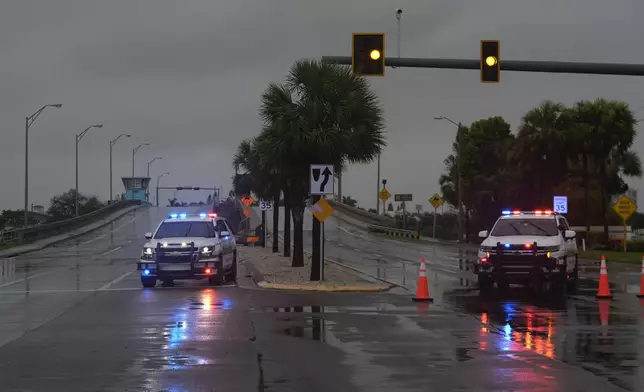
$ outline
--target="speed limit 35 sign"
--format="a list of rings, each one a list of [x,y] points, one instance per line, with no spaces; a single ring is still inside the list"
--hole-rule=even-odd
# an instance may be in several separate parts
[[[259,203],[261,211],[272,211],[273,207],[273,202],[270,200],[260,200],[260,203]]]

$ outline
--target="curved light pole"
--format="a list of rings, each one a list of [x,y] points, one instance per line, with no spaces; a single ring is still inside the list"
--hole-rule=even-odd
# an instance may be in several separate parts
[[[463,242],[463,202],[462,171],[462,150],[463,144],[461,128],[461,123],[459,122],[457,123],[451,119],[447,117],[443,116],[434,117],[435,120],[445,120],[457,126],[457,136],[458,152],[457,162],[458,178],[457,191],[458,213],[458,242]]]
[[[50,104],[42,107],[36,112],[30,116],[25,118],[25,174],[24,197],[24,227],[26,228],[28,225],[28,157],[29,135],[29,129],[32,124],[47,107],[61,108],[63,104]]]
[[[156,205],[158,208],[159,204],[159,182],[161,178],[165,175],[169,175],[170,174],[168,171],[157,176],[156,191]]]
[[[76,136],[75,155],[76,156],[75,163],[75,216],[78,217],[79,215],[79,195],[78,186],[79,176],[78,169],[79,155],[78,153],[79,143],[82,139],[87,133],[87,132],[93,128],[101,128],[104,126],[101,124],[95,124],[97,125],[92,125],[88,127],[82,132]]]
[[[112,203],[113,199],[113,190],[112,188],[113,184],[112,163],[112,151],[113,147],[116,143],[121,137],[126,137],[128,138],[132,136],[129,134],[120,134],[119,136],[114,139],[110,141],[109,160],[109,170],[110,174],[109,187],[110,195],[109,193],[109,198],[110,204]]]
[[[159,160],[164,159],[161,157],[156,157],[154,158],[148,162],[147,171],[147,177],[151,176],[150,175],[150,165],[157,160]]]
[[[150,143],[142,143],[133,149],[132,160],[132,177],[134,177],[135,173],[135,156],[141,147],[150,145]]]
[[[150,178],[150,165],[157,160],[159,160],[163,158],[161,157],[156,157],[149,161],[148,160],[147,171],[147,178]],[[148,203],[149,201],[149,182],[148,185],[148,192],[146,192],[147,198]]]

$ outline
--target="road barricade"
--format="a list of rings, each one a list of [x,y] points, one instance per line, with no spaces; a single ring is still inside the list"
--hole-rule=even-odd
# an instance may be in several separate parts
[[[400,229],[393,228],[384,226],[372,225],[367,225],[367,231],[378,234],[382,234],[393,237],[406,238],[419,240],[419,232],[415,231]]]

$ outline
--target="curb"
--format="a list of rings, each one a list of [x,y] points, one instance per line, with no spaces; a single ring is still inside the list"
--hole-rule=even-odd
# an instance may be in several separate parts
[[[290,284],[270,283],[265,281],[261,281],[256,284],[261,288],[268,289],[315,292],[342,292],[365,293],[372,293],[388,291],[391,287],[383,285],[379,286],[359,285],[351,285],[343,286],[328,284]]]
[[[366,276],[370,278],[390,285],[390,288],[395,287],[401,288],[407,291],[411,291],[406,287],[384,279],[376,277],[372,275],[366,273],[358,269],[337,261],[331,259],[325,258],[325,261],[329,262],[336,265],[349,270],[359,275]]]
[[[289,284],[271,283],[266,281],[262,273],[251,263],[246,261],[246,259],[240,260],[246,268],[255,284],[259,287],[265,289],[289,290],[296,291],[335,292],[382,292],[387,291],[394,287],[403,287],[394,283],[383,280],[364,273],[354,268],[345,265],[336,261],[325,258],[326,261],[349,270],[353,274],[361,277],[366,276],[380,282],[386,284],[359,285],[337,286],[339,285],[310,283],[304,284]],[[310,255],[310,252],[305,252],[305,254]]]
[[[74,234],[64,238],[50,242],[44,245],[31,249],[22,251],[18,251],[4,255],[3,258],[10,258],[25,254],[31,253],[37,251],[53,246],[63,242],[77,238],[97,230],[104,227],[118,219],[128,214],[128,213],[136,211],[144,207],[149,207],[146,205],[140,205],[126,211],[99,225],[88,230],[86,230],[80,233]],[[10,250],[10,248],[6,250]]]

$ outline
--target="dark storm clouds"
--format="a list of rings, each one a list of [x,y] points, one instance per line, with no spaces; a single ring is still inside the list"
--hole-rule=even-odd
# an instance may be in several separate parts
[[[6,0],[0,8],[0,128],[3,138],[0,149],[2,159],[0,208],[20,207],[22,199],[24,147],[24,118],[46,103],[63,103],[63,109],[48,109],[31,129],[31,200],[45,204],[50,196],[74,186],[74,135],[93,123],[104,123],[105,128],[92,130],[80,145],[80,191],[108,198],[108,141],[121,133],[133,133],[133,138],[121,140],[114,150],[115,190],[121,187],[118,177],[131,174],[132,148],[143,142],[152,143],[137,154],[137,175],[145,175],[147,161],[158,155],[165,158],[152,164],[152,177],[169,170],[165,184],[212,186],[219,183],[230,189],[231,157],[239,140],[256,135],[261,124],[257,115],[260,94],[269,82],[281,80],[294,60],[329,55],[349,55],[352,31],[387,31],[389,56],[397,54],[395,8],[403,7],[402,56],[477,58],[479,39],[501,39],[502,58],[612,62],[644,62],[642,47],[644,4],[634,0],[600,0],[381,1],[239,0],[235,1],[99,0]],[[388,69],[386,78],[372,81],[385,109],[389,144],[383,155],[382,172],[392,193],[414,193],[415,203],[422,204],[438,187],[436,183],[455,131],[452,125],[431,120],[440,114],[467,123],[486,116],[503,115],[516,127],[521,114],[545,98],[569,103],[598,96],[624,100],[636,107],[644,106],[644,84],[640,78],[504,73],[500,85],[480,85],[476,71]],[[343,191],[367,207],[375,205],[376,173],[374,164],[349,168]]]

